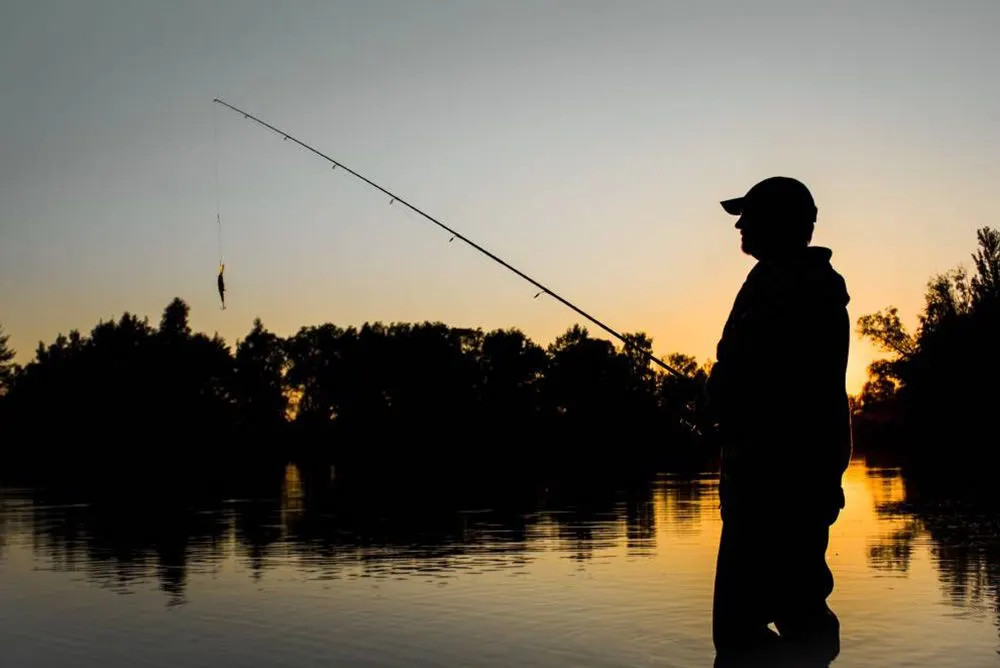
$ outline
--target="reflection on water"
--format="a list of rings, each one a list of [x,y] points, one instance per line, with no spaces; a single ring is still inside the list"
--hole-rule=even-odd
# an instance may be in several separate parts
[[[698,534],[700,519],[709,505],[701,501],[702,494],[715,495],[713,477],[677,479],[666,476],[622,489],[554,491],[542,486],[531,507],[517,507],[518,499],[502,499],[500,507],[442,507],[438,498],[432,507],[420,505],[418,498],[392,497],[373,507],[356,507],[357,499],[336,498],[330,488],[316,490],[317,498],[308,498],[299,468],[290,463],[275,497],[229,499],[198,509],[161,505],[137,506],[122,502],[54,504],[27,490],[6,490],[0,504],[0,528],[23,545],[29,541],[36,569],[82,573],[90,583],[127,594],[130,585],[155,579],[171,604],[183,603],[190,572],[209,573],[227,558],[243,564],[252,580],[260,580],[269,569],[293,567],[320,580],[351,576],[380,578],[421,574],[439,578],[494,569],[517,570],[532,562],[537,551],[556,551],[564,558],[583,563],[605,550],[623,547],[627,557],[655,555],[658,515],[668,534]],[[339,508],[336,501],[348,501],[348,507]]]
[[[874,511],[884,520],[881,524],[883,530],[873,536],[868,549],[868,559],[871,566],[879,571],[904,573],[908,571],[914,547],[914,540],[920,533],[921,525],[913,515],[896,511],[905,498],[905,492],[899,468],[888,468],[868,467],[865,473],[871,492]]]
[[[879,469],[869,469],[869,475],[881,477],[880,494],[875,495],[875,509],[880,517],[892,520],[896,527],[872,545],[869,557],[873,567],[904,574],[908,572],[913,553],[923,544],[927,544],[943,594],[954,609],[954,615],[982,618],[994,618],[1000,627],[1000,515],[996,511],[957,501],[941,502],[916,506],[907,503],[908,497],[920,498],[917,492],[907,493],[903,479],[896,470],[884,475]]]
[[[719,530],[715,476],[671,476],[601,485],[595,483],[514,485],[503,494],[449,493],[448,489],[349,487],[328,476],[307,477],[290,464],[279,481],[238,498],[156,503],[129,498],[94,501],[17,488],[0,491],[0,665],[205,665],[217,662],[302,665],[320,661],[349,665],[710,665],[713,654],[710,632],[712,583]],[[829,562],[838,582],[830,602],[843,623],[839,665],[953,664],[978,665],[995,659],[1000,591],[1000,544],[996,517],[955,506],[917,513],[907,506],[907,490],[898,469],[853,462],[846,479],[847,507],[831,532]]]

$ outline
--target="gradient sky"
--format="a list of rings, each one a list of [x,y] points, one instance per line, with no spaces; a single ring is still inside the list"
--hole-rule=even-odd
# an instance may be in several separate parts
[[[621,331],[647,331],[658,355],[676,351],[710,358],[732,300],[753,261],[740,253],[733,220],[717,204],[772,174],[796,176],[812,188],[820,212],[814,243],[834,249],[833,264],[848,280],[851,319],[894,303],[912,326],[929,276],[969,261],[978,227],[997,224],[989,210],[1000,178],[999,3],[883,0],[878,2],[312,2],[32,2],[5,2],[0,14],[0,320],[24,363],[39,342],[131,311],[157,322],[163,307],[176,295],[190,303],[192,326],[235,343],[257,317],[282,336],[310,324],[440,320],[453,326],[518,327],[544,346],[580,318],[517,277],[344,173],[210,101],[218,96],[284,128],[438,217]],[[221,209],[229,310],[218,309],[216,208]],[[873,348],[854,339],[848,389],[859,390]]]

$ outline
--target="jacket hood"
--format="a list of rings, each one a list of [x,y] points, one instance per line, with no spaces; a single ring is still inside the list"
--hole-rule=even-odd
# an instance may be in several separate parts
[[[792,303],[808,300],[818,306],[828,306],[845,307],[850,300],[844,279],[831,265],[832,252],[829,248],[810,246],[793,255],[775,259],[762,260],[753,268],[747,278],[747,286],[762,300]]]

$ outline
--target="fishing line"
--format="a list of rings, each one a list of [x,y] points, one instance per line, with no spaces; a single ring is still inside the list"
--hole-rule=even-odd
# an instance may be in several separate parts
[[[451,235],[449,242],[459,239],[538,288],[539,292],[536,297],[543,294],[550,296],[615,337],[627,347],[636,350],[660,367],[678,377],[688,379],[689,377],[664,362],[650,352],[637,346],[626,337],[596,318],[478,244],[410,203],[406,200],[315,148],[303,142],[292,135],[216,97],[213,101],[270,130],[283,138],[283,141],[291,141],[333,164],[334,172],[339,168],[366,183],[386,196],[389,205],[401,205],[414,212],[443,229]]]
[[[223,254],[222,239],[221,206],[220,202],[221,196],[219,185],[219,145],[217,115],[217,108],[213,106],[212,113],[212,120],[214,143],[215,191],[217,215],[217,246],[219,262],[219,266],[217,280],[217,287],[221,303],[221,309],[225,311],[225,296],[224,271],[225,267]]]
[[[222,238],[221,207],[220,201],[219,172],[219,144],[217,114],[217,107],[213,107],[212,118],[214,145],[214,169],[217,218],[218,254],[220,267],[223,263]]]

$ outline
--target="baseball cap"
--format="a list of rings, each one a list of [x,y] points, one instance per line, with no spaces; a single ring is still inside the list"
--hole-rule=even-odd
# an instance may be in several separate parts
[[[726,212],[732,215],[743,215],[746,210],[755,214],[772,215],[796,219],[806,222],[815,222],[817,211],[814,200],[809,190],[802,182],[790,177],[775,176],[760,181],[749,189],[744,196],[722,201],[721,205]]]

